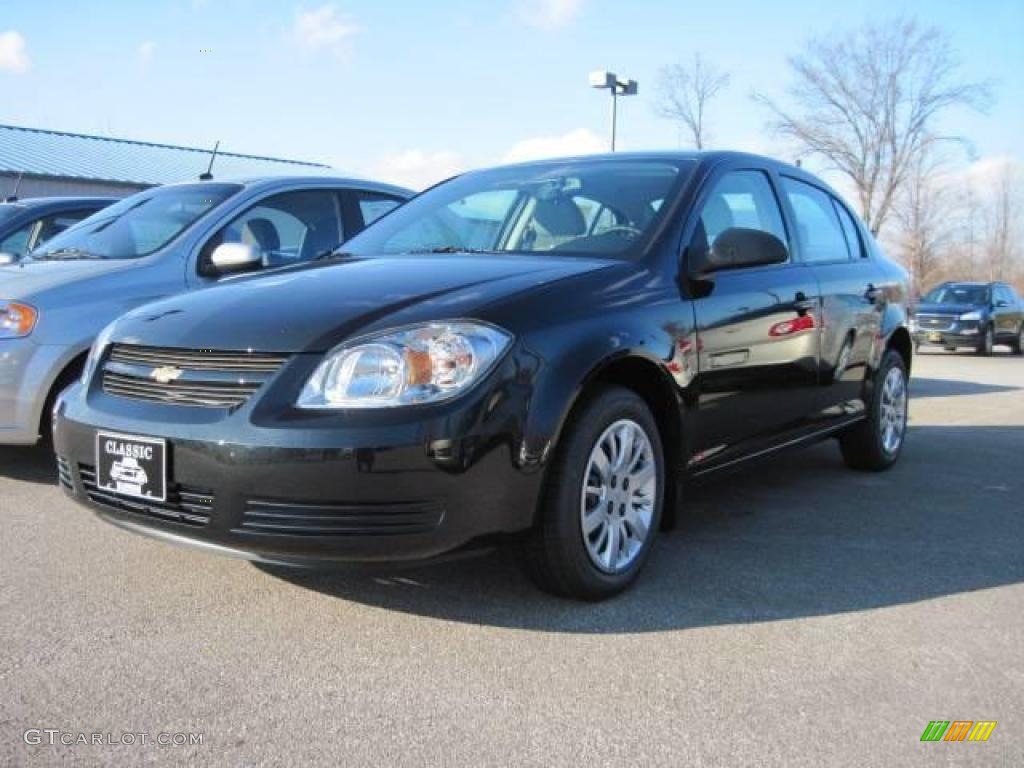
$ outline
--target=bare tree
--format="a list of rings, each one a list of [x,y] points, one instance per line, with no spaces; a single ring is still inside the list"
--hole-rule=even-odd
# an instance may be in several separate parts
[[[1017,241],[1015,234],[1019,214],[1017,196],[1015,169],[1012,165],[1008,164],[1000,169],[993,185],[991,207],[986,229],[985,255],[987,264],[988,278],[994,281],[1004,281],[1013,279],[1016,265],[1017,249]]]
[[[688,65],[679,63],[666,66],[659,72],[657,111],[661,116],[679,122],[692,138],[695,148],[699,150],[706,148],[708,141],[708,132],[706,124],[706,115],[709,103],[727,87],[730,81],[730,74],[719,71],[712,65],[704,60],[700,53],[695,53],[692,63]]]
[[[894,215],[899,228],[897,251],[911,275],[914,294],[920,295],[933,286],[946,269],[957,228],[956,215],[957,201],[951,188],[944,178],[939,160],[926,153],[917,158],[894,208]]]
[[[939,137],[935,132],[937,118],[952,108],[963,107],[985,110],[992,99],[989,84],[960,79],[958,58],[945,35],[937,27],[922,28],[914,19],[869,23],[843,36],[810,41],[803,54],[788,59],[795,78],[789,90],[794,109],[787,109],[762,94],[755,97],[774,114],[772,127],[781,135],[795,141],[802,156],[820,155],[855,185],[861,216],[876,235],[892,214],[899,188],[913,171],[917,159],[936,141],[959,140],[954,136]]]

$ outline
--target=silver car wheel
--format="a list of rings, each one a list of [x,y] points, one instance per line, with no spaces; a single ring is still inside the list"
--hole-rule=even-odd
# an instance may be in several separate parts
[[[637,559],[649,537],[657,496],[657,466],[651,442],[643,428],[633,420],[623,419],[611,424],[597,440],[588,459],[581,495],[580,509],[581,531],[588,554],[595,566],[607,573],[617,573],[627,569]]]
[[[905,378],[902,369],[898,367],[893,367],[888,372],[884,381],[880,401],[879,418],[880,422],[879,427],[883,450],[890,455],[896,453],[902,442],[905,431],[907,416],[907,390]]]

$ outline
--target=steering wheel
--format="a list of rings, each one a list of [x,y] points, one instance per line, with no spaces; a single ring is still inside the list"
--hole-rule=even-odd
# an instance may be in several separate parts
[[[618,225],[609,228],[600,233],[600,235],[605,235],[614,233],[620,236],[632,236],[633,238],[641,236],[643,233],[642,229],[627,225]]]

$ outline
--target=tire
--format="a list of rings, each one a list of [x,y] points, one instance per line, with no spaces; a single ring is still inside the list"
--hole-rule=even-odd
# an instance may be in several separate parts
[[[899,457],[905,441],[909,395],[905,361],[900,354],[890,348],[884,355],[870,387],[870,400],[867,411],[867,418],[840,436],[840,448],[845,463],[851,468],[869,471],[884,471],[893,466]],[[893,432],[889,432],[888,426],[892,426]]]
[[[1024,323],[1022,323],[1015,340],[1010,342],[1010,347],[1014,354],[1019,355],[1024,354]]]
[[[630,390],[618,386],[602,389],[573,412],[568,422],[545,484],[537,522],[524,540],[523,555],[527,572],[541,589],[560,596],[589,601],[602,600],[621,592],[633,583],[647,561],[662,518],[665,482],[664,454],[655,419],[642,399]],[[627,431],[632,437],[629,468],[616,472],[616,454]],[[584,534],[585,521],[590,527],[590,534]]]
[[[994,335],[992,326],[990,325],[986,327],[985,333],[976,350],[977,354],[983,356],[991,356],[993,352],[994,342]]]

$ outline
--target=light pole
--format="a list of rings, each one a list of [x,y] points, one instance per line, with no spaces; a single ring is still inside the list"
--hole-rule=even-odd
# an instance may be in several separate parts
[[[616,144],[617,114],[617,100],[618,96],[636,95],[638,91],[638,85],[636,80],[620,80],[615,73],[604,71],[595,71],[590,73],[589,80],[591,87],[599,89],[608,89],[611,93],[611,115],[610,120],[611,124],[610,143],[611,152],[615,152]]]

